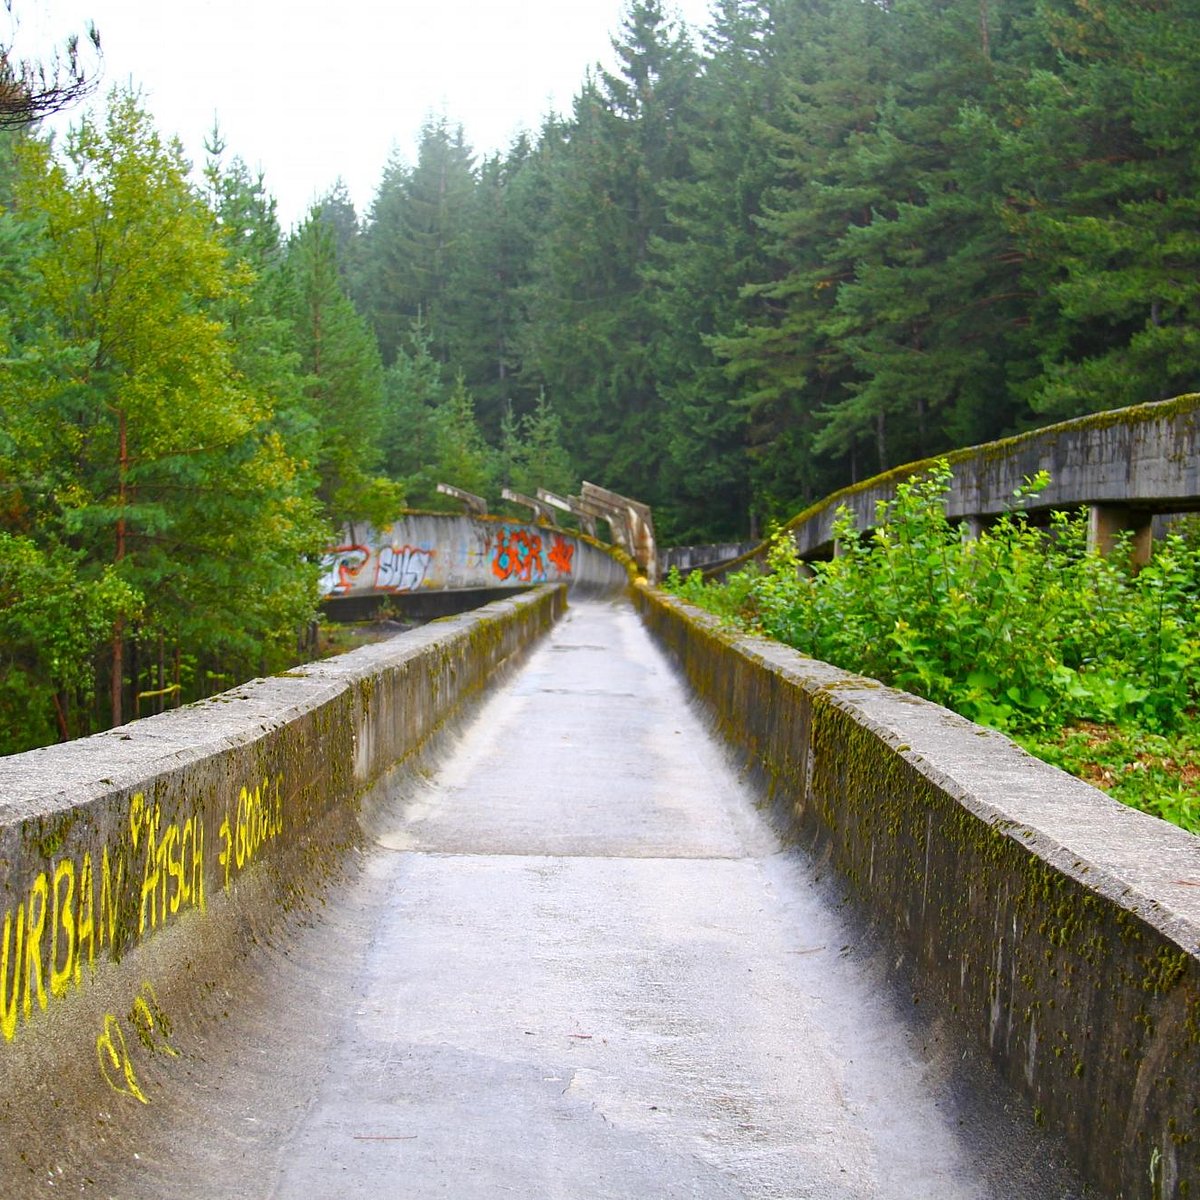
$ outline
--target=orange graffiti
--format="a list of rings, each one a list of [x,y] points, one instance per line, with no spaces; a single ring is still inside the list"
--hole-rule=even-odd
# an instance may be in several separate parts
[[[559,535],[555,535],[552,547],[548,554],[549,560],[561,574],[569,575],[571,572],[573,555],[575,547]]]
[[[495,551],[492,563],[492,571],[501,581],[514,578],[527,582],[543,581],[546,576],[546,568],[542,558],[542,542],[540,536],[525,528],[506,528],[497,533]]]

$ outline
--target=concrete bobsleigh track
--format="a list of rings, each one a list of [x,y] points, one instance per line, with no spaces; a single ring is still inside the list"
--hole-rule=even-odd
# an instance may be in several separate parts
[[[1194,1133],[1200,1080],[1200,852],[1190,835],[1120,806],[950,713],[770,645],[722,632],[705,616],[639,584],[634,599],[584,599],[552,586],[85,741],[0,761],[0,1197],[67,1191],[118,1197],[973,1197],[1185,1197],[1200,1188]]]

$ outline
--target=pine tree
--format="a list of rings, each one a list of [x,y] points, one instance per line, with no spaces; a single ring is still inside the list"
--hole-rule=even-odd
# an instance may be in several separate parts
[[[74,455],[53,457],[68,473],[30,531],[39,549],[62,543],[74,557],[82,585],[121,595],[110,626],[110,720],[117,724],[127,714],[126,675],[136,702],[139,678],[134,659],[149,638],[197,655],[231,649],[260,656],[286,639],[312,609],[316,577],[299,564],[319,546],[320,530],[296,464],[270,429],[271,399],[248,386],[235,369],[232,337],[222,314],[245,289],[247,276],[233,267],[212,215],[191,188],[179,145],[162,141],[133,96],[114,92],[103,125],[87,117],[67,138],[65,166],[35,142],[26,146],[15,191],[18,217],[38,230],[28,268],[28,305],[44,314],[65,354],[35,395],[43,435],[74,443]],[[38,492],[34,479],[21,492]]]
[[[358,298],[373,324],[386,361],[390,363],[398,343],[413,320],[422,320],[429,330],[436,355],[445,362],[454,342],[453,319],[447,297],[459,258],[464,252],[464,234],[474,193],[474,159],[460,126],[452,128],[445,117],[427,121],[421,130],[416,167],[409,169],[396,157],[388,165],[369,217],[362,244],[363,267]]]
[[[544,488],[563,496],[578,490],[579,480],[563,442],[560,419],[547,399],[541,392],[532,411],[520,418],[516,417],[511,407],[507,408],[502,424],[500,447],[497,457],[497,467],[502,483],[527,496],[536,496],[538,488]]]
[[[530,390],[531,385],[522,379],[522,363],[517,337],[526,317],[521,294],[529,282],[534,248],[539,229],[539,213],[535,210],[540,162],[525,135],[520,136],[505,156],[492,156],[482,164],[462,232],[462,251],[456,255],[443,310],[448,335],[450,360],[464,375],[477,402],[480,425],[494,437],[507,404]]]
[[[561,418],[572,458],[590,475],[652,502],[658,501],[659,461],[663,452],[655,350],[661,326],[643,276],[654,239],[667,231],[662,184],[688,171],[686,155],[675,135],[680,112],[689,103],[696,62],[685,36],[666,18],[657,0],[635,0],[628,10],[620,39],[613,41],[622,68],[587,81],[576,100],[566,142],[553,161],[545,233],[538,243],[528,298],[529,319],[522,342],[522,360],[543,380]]]
[[[663,534],[686,542],[743,536],[751,525],[748,409],[739,402],[741,383],[731,377],[713,351],[714,339],[730,335],[752,310],[743,299],[743,288],[765,273],[759,216],[773,174],[768,147],[759,127],[762,113],[772,107],[776,82],[766,43],[770,17],[759,0],[727,0],[716,7],[706,41],[707,56],[693,105],[685,114],[677,134],[686,144],[690,171],[662,185],[669,228],[652,243],[651,265],[645,273],[662,328],[657,348],[665,448],[660,507],[655,518]]]
[[[333,228],[314,209],[289,241],[285,273],[281,277],[281,297],[287,304],[304,379],[304,406],[316,432],[317,454],[315,465],[320,480],[319,494],[334,525],[362,518],[386,525],[402,501],[399,489],[374,473],[380,464],[384,414],[383,368],[374,338],[342,287]]]
[[[1038,30],[1054,54],[1053,73],[1044,69],[1030,76],[1016,122],[995,129],[994,149],[1005,171],[1005,215],[1022,254],[1026,288],[1040,299],[1032,305],[1027,341],[1037,366],[1013,382],[1037,413],[1058,417],[1168,397],[1200,386],[1200,237],[1196,138],[1200,130],[1194,96],[1200,81],[1200,9],[1194,0],[1168,7],[1125,0],[1099,6],[1063,0],[1039,8]]]
[[[885,53],[888,13],[883,7],[833,0],[779,8],[766,28],[764,48],[775,84],[764,116],[753,127],[768,156],[761,214],[755,217],[762,263],[757,279],[746,280],[742,310],[732,329],[713,341],[747,412],[751,478],[760,517],[784,516],[873,465],[865,446],[880,440],[871,415],[858,422],[829,465],[813,446],[822,429],[817,414],[842,401],[859,376],[844,348],[825,328],[841,288],[854,277],[855,265],[840,242],[848,230],[868,222],[886,194],[886,186],[857,154],[858,143],[875,128],[888,83]]]

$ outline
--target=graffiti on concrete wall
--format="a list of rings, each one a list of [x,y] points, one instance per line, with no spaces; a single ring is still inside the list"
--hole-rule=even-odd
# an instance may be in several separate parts
[[[435,589],[449,590],[483,588],[497,584],[522,585],[573,579],[579,566],[579,546],[573,538],[557,530],[522,523],[416,514],[377,531],[367,524],[345,532],[341,542],[327,551],[322,560],[321,595],[331,599],[357,595],[403,594]]]
[[[384,545],[379,552],[375,577],[375,587],[379,590],[403,592],[416,590],[424,584],[435,556],[434,549],[407,545]]]
[[[241,786],[232,817],[227,809],[219,831],[223,846],[218,858],[219,864],[224,868],[223,879],[225,891],[229,890],[232,871],[242,871],[259,853],[264,845],[276,838],[283,830],[282,775],[276,775],[274,781],[265,778],[251,788]]]
[[[572,563],[575,548],[574,544],[568,541],[556,533],[548,556],[552,565],[556,568],[560,575],[571,575]]]
[[[494,544],[491,570],[500,581],[518,580],[525,583],[545,582],[550,575],[547,559],[559,577],[571,575],[574,545],[556,533],[549,550],[545,551],[542,536],[531,528],[506,526],[497,532]]]
[[[114,1092],[128,1096],[144,1104],[150,1103],[139,1081],[130,1046],[139,1046],[150,1054],[162,1054],[177,1058],[178,1052],[170,1043],[171,1025],[159,1003],[153,986],[149,980],[143,982],[124,1022],[116,1014],[107,1013],[96,1041],[97,1059],[101,1076]],[[136,1040],[132,1042],[126,1037],[125,1028],[127,1023]]]
[[[368,547],[357,544],[347,544],[331,548],[321,559],[320,594],[324,596],[331,595],[344,595],[350,592],[369,560],[372,553]]]
[[[204,827],[201,814],[197,814],[180,823],[163,823],[160,805],[147,805],[142,793],[135,793],[130,803],[131,857],[136,862],[140,853],[142,863],[138,931],[139,936],[165,922],[183,907],[204,908]]]
[[[139,792],[129,798],[128,829],[101,847],[98,858],[90,851],[50,859],[15,902],[9,904],[0,920],[0,1035],[8,1043],[54,1001],[64,997],[94,970],[98,952],[113,956],[190,909],[205,911],[208,882],[203,804],[166,821],[160,805]],[[219,827],[221,881],[227,890],[234,874],[246,868],[284,828],[283,776],[278,775],[241,786],[226,808]],[[107,1021],[96,1048],[110,1084],[123,1061],[120,1031]],[[141,1043],[162,1027],[149,1000],[135,1003],[130,1019]]]
[[[491,571],[502,581],[517,580],[528,583],[544,581],[546,574],[546,566],[542,556],[542,538],[535,532],[526,528],[505,526],[496,533]]]

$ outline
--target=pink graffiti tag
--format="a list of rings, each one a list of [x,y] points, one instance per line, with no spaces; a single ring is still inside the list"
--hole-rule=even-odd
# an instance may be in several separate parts
[[[354,544],[333,547],[323,556],[321,564],[322,572],[320,583],[320,595],[344,595],[351,591],[358,577],[369,560],[371,552],[369,548],[361,545]]]
[[[497,534],[492,567],[493,573],[501,580],[517,579],[526,582],[543,581],[546,576],[546,568],[542,558],[542,542],[540,536],[527,529],[506,527]]]
[[[548,555],[550,561],[560,574],[567,575],[571,574],[573,557],[575,546],[556,534],[553,543]]]

